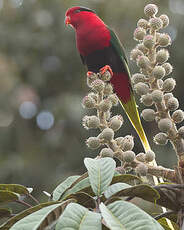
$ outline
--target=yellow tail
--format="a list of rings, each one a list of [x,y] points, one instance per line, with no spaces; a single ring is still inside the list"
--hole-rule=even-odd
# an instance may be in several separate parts
[[[137,107],[134,96],[135,95],[131,94],[131,98],[127,103],[123,103],[121,100],[120,102],[126,113],[128,117],[136,131],[143,145],[145,151],[147,151],[151,149],[148,141],[143,128],[141,122],[140,117],[138,112]]]

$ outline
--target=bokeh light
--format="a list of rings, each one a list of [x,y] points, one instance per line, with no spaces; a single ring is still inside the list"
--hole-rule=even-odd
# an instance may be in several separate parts
[[[54,117],[52,113],[48,111],[43,111],[41,112],[37,115],[36,120],[38,127],[43,130],[47,130],[51,128],[54,124]]]
[[[16,8],[20,7],[23,3],[24,0],[9,0],[11,4],[12,7]]]
[[[37,111],[37,107],[33,102],[29,101],[25,101],[20,105],[19,110],[19,112],[21,116],[25,119],[30,119],[34,117],[36,115]]]

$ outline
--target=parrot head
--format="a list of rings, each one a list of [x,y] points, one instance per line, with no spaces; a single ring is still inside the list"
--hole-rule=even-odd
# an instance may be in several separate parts
[[[94,11],[88,8],[82,7],[71,7],[73,8],[69,8],[66,12],[65,17],[65,24],[68,25],[69,25],[75,28],[75,29],[80,25],[83,23],[86,23],[89,18],[88,16],[93,14],[94,16],[95,12]]]

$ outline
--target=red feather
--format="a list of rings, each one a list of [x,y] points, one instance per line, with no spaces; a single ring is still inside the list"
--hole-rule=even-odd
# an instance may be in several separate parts
[[[131,92],[131,88],[129,80],[128,74],[124,72],[125,73],[114,73],[112,78],[111,81],[112,84],[115,91],[117,95],[123,103],[127,103],[130,99]]]

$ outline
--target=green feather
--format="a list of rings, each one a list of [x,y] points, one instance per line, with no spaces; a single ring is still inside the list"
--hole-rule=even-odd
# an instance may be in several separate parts
[[[146,152],[147,151],[151,148],[150,147],[148,141],[141,123],[140,117],[138,112],[136,103],[135,98],[133,92],[131,87],[131,94],[129,102],[124,103],[121,99],[120,102],[126,113],[133,126],[137,132],[139,136]],[[128,65],[128,61],[125,54],[124,49],[119,39],[113,31],[109,27],[111,38],[110,42],[114,49],[117,54],[118,55],[119,55],[121,59],[124,64],[127,73],[129,78],[130,84],[131,86],[131,81],[130,76],[131,76]]]

